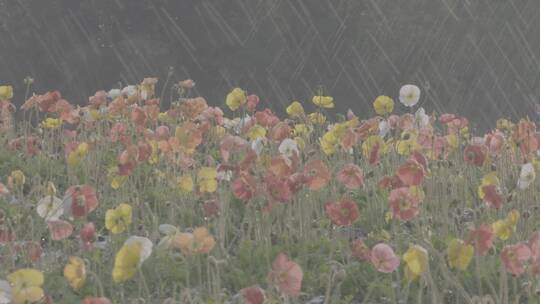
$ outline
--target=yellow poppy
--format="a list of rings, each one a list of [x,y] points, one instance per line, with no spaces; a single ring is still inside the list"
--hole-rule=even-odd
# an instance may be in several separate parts
[[[6,86],[0,86],[0,100],[7,100],[13,98],[13,87],[9,85],[4,85]]]
[[[336,148],[338,143],[338,140],[334,132],[330,131],[326,133],[325,133],[321,139],[320,140],[320,144],[323,151],[326,155],[330,155],[336,152]]]
[[[407,131],[403,132],[400,139],[396,143],[396,149],[399,155],[409,155],[413,152],[419,150],[421,147],[419,143],[417,141],[417,135],[412,132]]]
[[[406,267],[405,271],[406,275],[410,280],[414,280],[417,277],[422,274],[427,270],[428,266],[428,254],[427,250],[422,247],[418,245],[412,245],[408,249],[403,256],[403,259],[406,263]]]
[[[70,286],[75,290],[79,290],[84,284],[86,280],[86,273],[85,264],[83,260],[79,257],[71,256],[69,258],[69,262],[65,266],[63,272],[65,278]]]
[[[516,210],[511,210],[505,219],[498,220],[492,224],[492,228],[495,235],[501,240],[508,240],[512,235],[516,228],[517,222],[519,221],[520,213]]]
[[[141,258],[142,244],[135,242],[130,244],[125,245],[120,249],[116,255],[113,269],[112,273],[113,281],[116,283],[121,283],[126,281],[132,278],[136,274]]]
[[[265,128],[259,125],[254,125],[248,130],[247,134],[250,140],[254,141],[255,140],[259,138],[265,137],[267,132]]]
[[[294,127],[294,128],[293,132],[295,136],[304,136],[310,133],[311,131],[311,129],[305,124],[296,124]]]
[[[232,111],[236,111],[239,108],[246,103],[247,99],[245,92],[242,89],[238,88],[234,88],[226,97],[226,104]]]
[[[61,126],[62,124],[62,120],[58,118],[47,118],[41,123],[41,127],[47,129],[55,129]]]
[[[385,154],[387,150],[387,145],[384,140],[380,136],[376,135],[372,135],[367,138],[362,144],[362,152],[363,156],[367,159],[369,159],[374,148],[376,147],[378,148],[381,155]]]
[[[181,191],[185,193],[189,193],[189,192],[193,191],[194,184],[193,181],[192,177],[189,175],[184,175],[180,177],[178,181],[178,186]]]
[[[296,101],[293,101],[286,109],[287,114],[292,117],[297,117],[302,116],[305,114],[304,109],[300,102]]]
[[[329,96],[314,96],[312,100],[313,103],[319,107],[324,108],[334,108],[334,106],[333,97]]]
[[[210,167],[202,167],[199,171],[197,175],[197,179],[199,188],[199,191],[211,193],[216,191],[218,186],[217,179],[217,172],[216,168]]]
[[[466,244],[463,240],[457,239],[452,239],[449,244],[447,250],[448,259],[448,263],[451,268],[456,268],[462,271],[466,270],[472,259],[474,252],[474,248],[471,244]]]
[[[123,203],[114,209],[107,210],[105,217],[105,227],[109,230],[114,234],[118,234],[124,232],[131,223],[132,221],[132,208],[129,204]]]
[[[11,172],[10,177],[13,182],[14,185],[16,186],[20,186],[24,185],[26,180],[25,175],[21,170],[15,170]]]
[[[393,99],[387,96],[378,96],[375,100],[373,104],[373,106],[375,110],[378,115],[384,115],[388,114],[392,112],[394,108],[394,103]]]
[[[319,125],[323,125],[326,121],[326,117],[322,114],[317,112],[315,112],[308,115],[308,117],[309,121],[313,124]]]
[[[44,292],[42,288],[41,288],[44,282],[44,278],[43,273],[37,270],[33,269],[25,268],[27,269],[20,269],[12,273],[7,276],[7,280],[11,283],[12,287],[12,297],[13,303],[34,303],[40,301],[44,296]]]

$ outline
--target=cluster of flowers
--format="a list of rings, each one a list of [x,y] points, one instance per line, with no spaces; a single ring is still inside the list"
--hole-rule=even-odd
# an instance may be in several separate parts
[[[378,96],[372,104],[377,116],[362,121],[350,109],[345,118],[332,123],[327,122],[326,109],[335,108],[334,99],[329,96],[314,96],[312,102],[316,110],[308,114],[300,102],[294,101],[285,109],[289,118],[281,119],[269,109],[258,110],[259,97],[236,87],[226,96],[225,103],[230,112],[242,114],[228,119],[220,107],[210,107],[203,97],[188,98],[183,96],[164,112],[154,91],[158,79],[148,77],[139,85],[97,92],[84,107],[72,105],[56,91],[32,96],[21,107],[22,111],[35,113],[43,119],[36,128],[15,128],[11,115],[15,109],[12,103],[13,89],[9,86],[0,86],[0,127],[8,142],[7,147],[21,158],[58,157],[58,146],[62,146],[67,172],[73,182],[83,166],[89,175],[96,154],[115,153],[106,173],[109,182],[104,186],[86,183],[69,185],[60,199],[52,176],[37,192],[44,195],[35,203],[35,213],[45,221],[51,241],[80,241],[80,255],[69,256],[63,270],[64,277],[73,290],[81,290],[87,283],[88,254],[98,249],[97,230],[123,241],[116,251],[110,275],[114,284],[126,283],[142,273],[142,264],[153,255],[154,243],[160,251],[173,252],[187,258],[210,254],[222,240],[209,224],[182,230],[174,225],[163,223],[156,225],[160,234],[134,235],[132,226],[142,205],[138,202],[123,202],[105,207],[104,219],[95,218],[107,191],[120,191],[131,183],[140,170],[150,166],[157,177],[181,193],[202,202],[205,224],[222,217],[223,192],[248,205],[258,205],[258,212],[269,213],[281,206],[308,203],[299,199],[301,192],[325,193],[328,199],[320,206],[332,227],[351,227],[359,224],[364,208],[355,198],[355,194],[376,190],[386,198],[385,223],[403,225],[418,222],[427,205],[426,185],[432,178],[433,166],[458,160],[482,175],[474,194],[483,209],[501,211],[510,208],[504,217],[488,223],[471,223],[463,233],[448,239],[445,257],[450,268],[466,272],[474,256],[482,257],[495,254],[496,241],[506,242],[513,236],[522,211],[512,200],[532,187],[539,169],[540,134],[534,122],[527,119],[514,123],[504,119],[497,122],[497,128],[481,137],[470,135],[468,119],[452,114],[428,115],[423,108],[401,115],[392,114],[396,105],[390,96]],[[365,238],[357,238],[350,242],[351,256],[371,264],[380,273],[398,272],[403,260],[405,277],[412,282],[430,270],[431,242],[421,239],[407,245],[401,256],[395,253],[404,246],[381,241],[369,247]],[[38,268],[15,267],[0,283],[0,303],[21,303],[54,302],[44,289],[44,273]],[[498,255],[506,271],[517,276],[527,273],[534,277],[540,270],[540,231],[536,231],[525,240],[503,245]],[[293,297],[301,293],[304,273],[301,266],[282,252],[275,256],[266,281],[283,295]],[[34,240],[19,241],[14,229],[2,214],[0,233],[0,243],[14,255],[28,257],[29,264],[38,267],[44,248]],[[13,170],[0,185],[0,197],[5,202],[16,203],[30,194],[27,186],[34,187],[21,170]],[[411,110],[420,101],[420,89],[413,85],[404,85],[399,92],[399,102]],[[259,284],[241,290],[245,303],[262,304],[269,295]],[[508,172],[519,166],[517,174],[505,172],[505,178],[516,176],[509,191],[502,182],[498,162],[509,162]],[[377,167],[393,168],[397,169],[368,185]],[[102,294],[98,297],[86,297],[81,303],[112,303]],[[194,81],[182,81],[177,86],[185,93],[194,86]]]

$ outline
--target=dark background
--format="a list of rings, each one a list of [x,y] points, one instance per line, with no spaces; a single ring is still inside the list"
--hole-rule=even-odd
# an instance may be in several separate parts
[[[529,116],[537,120],[536,106],[540,91],[540,0],[171,0],[0,0],[0,83],[15,85],[17,94],[15,101],[19,106],[23,101],[25,76],[35,78],[34,92],[40,93],[58,88],[70,102],[82,104],[97,90],[138,83],[145,77],[159,77],[161,87],[171,74],[165,93],[174,81],[192,77],[196,82],[197,94],[204,96],[212,104],[221,105],[230,87],[237,86],[259,95],[264,104],[278,110],[295,99],[308,103],[319,87],[335,98],[338,111],[345,112],[349,107],[364,118],[373,114],[371,104],[375,97],[382,94],[396,97],[401,84],[414,83],[421,87],[423,94],[421,103],[427,110],[457,112],[467,116],[481,128],[492,127],[496,118]]]

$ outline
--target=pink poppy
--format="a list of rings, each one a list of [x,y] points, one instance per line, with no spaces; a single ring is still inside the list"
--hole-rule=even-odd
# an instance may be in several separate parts
[[[268,195],[275,201],[282,203],[286,203],[290,201],[291,197],[291,192],[288,186],[287,179],[285,178],[280,178],[270,174],[265,177],[265,185]]]
[[[533,233],[533,234],[528,240],[528,245],[531,250],[532,258],[533,261],[531,269],[531,273],[533,274],[537,274],[540,270],[540,230]]]
[[[439,116],[439,121],[440,121],[445,124],[450,122],[457,118],[456,117],[454,114],[444,113]]]
[[[238,136],[227,135],[221,140],[220,145],[220,150],[222,158],[225,163],[229,161],[230,154],[234,154],[239,152],[246,148],[248,144],[248,142],[244,139]]]
[[[363,240],[359,239],[355,239],[351,244],[352,256],[360,260],[367,261],[371,261],[371,249],[365,244]]]
[[[504,198],[498,186],[496,185],[484,185],[486,186],[482,186],[482,191],[483,191],[485,195],[483,199],[483,200],[486,204],[488,207],[498,209],[502,206]]]
[[[107,94],[105,91],[101,90],[102,91],[97,91],[94,95],[89,97],[89,102],[87,103],[91,106],[90,107],[97,109],[101,107],[102,105],[106,105],[107,101]]]
[[[337,180],[341,183],[347,188],[353,190],[358,189],[363,186],[364,178],[363,170],[358,166],[352,163],[347,163],[337,174]]]
[[[484,140],[485,138],[485,144],[488,148],[490,154],[493,155],[498,155],[501,150],[505,141],[503,133],[497,130],[493,132],[485,135]]]
[[[271,127],[277,124],[280,120],[271,110],[267,108],[267,109],[255,113],[254,116],[256,118],[256,122],[260,125],[264,127]]]
[[[513,245],[508,245],[503,248],[500,254],[501,259],[504,265],[506,270],[510,273],[514,275],[519,275],[525,272],[525,265],[532,255],[531,249],[527,246],[525,242],[520,242]]]
[[[120,122],[116,122],[110,129],[109,133],[109,137],[110,141],[114,143],[119,142],[126,146],[129,144],[130,139],[128,133],[128,126],[125,124]]]
[[[248,112],[252,113],[255,112],[256,108],[260,101],[259,97],[256,95],[252,94],[252,95],[247,96],[247,108]]]
[[[406,113],[399,117],[398,124],[399,129],[403,130],[404,131],[410,130],[414,128],[415,116],[409,113]]]
[[[131,113],[131,121],[138,127],[144,127],[148,119],[147,115],[143,108],[138,106],[136,106],[132,108]]]
[[[60,93],[59,91],[55,91],[53,92],[47,92],[46,94],[42,95],[37,95],[36,98],[36,102],[41,112],[53,112],[55,103],[62,98]]]
[[[74,124],[78,122],[80,117],[79,116],[79,110],[75,109],[73,105],[72,105],[67,101],[63,99],[57,101],[54,107],[55,108],[55,112],[58,114],[59,118],[71,124]]]
[[[408,187],[401,187],[391,191],[389,198],[390,207],[394,218],[399,219],[403,221],[410,221],[418,215],[419,211],[419,200],[417,196],[412,193]]]
[[[51,237],[51,239],[56,241],[65,239],[69,237],[73,232],[73,228],[72,224],[66,221],[60,220],[56,220],[52,221],[48,221],[47,223],[48,227]]]
[[[81,304],[112,304],[112,303],[108,298],[102,297],[88,297],[81,301]]]
[[[333,224],[340,226],[347,226],[351,225],[358,219],[359,215],[359,210],[356,203],[349,199],[344,199],[334,202],[327,202],[324,206],[327,214],[331,220]]]
[[[257,184],[255,178],[247,172],[241,172],[237,178],[232,182],[232,190],[234,195],[239,199],[245,201],[249,201],[256,193],[256,188]]]
[[[167,140],[170,136],[170,131],[168,126],[165,126],[161,125],[163,126],[158,126],[155,131],[155,136],[157,140]]]
[[[90,213],[96,209],[98,205],[98,201],[96,195],[95,189],[89,185],[75,185],[77,186],[72,186],[66,190],[64,197],[65,207],[68,214],[72,214],[76,218],[83,217]]]
[[[251,286],[253,287],[244,288],[242,291],[243,296],[245,304],[263,304],[265,300],[265,295],[264,290],[263,290],[258,286]]]
[[[409,160],[400,166],[398,170],[397,175],[404,184],[408,186],[417,186],[421,185],[424,180],[425,174],[424,167],[420,163],[413,159],[409,159]]]
[[[96,238],[96,233],[95,226],[91,221],[90,223],[86,223],[81,229],[80,233],[80,237],[83,245],[84,250],[88,251],[92,249],[92,245]]]
[[[24,137],[19,137],[14,139],[10,141],[8,145],[10,150],[14,150],[23,152],[26,156],[32,156],[37,155],[40,149],[39,140],[37,137],[33,136],[28,136],[26,137],[22,136]]]
[[[272,269],[268,276],[269,281],[275,284],[279,287],[280,291],[288,295],[293,296],[297,296],[301,289],[303,276],[303,272],[301,268],[296,262],[290,261],[285,253],[279,253],[275,259],[272,264]]]
[[[405,187],[405,185],[398,176],[394,175],[395,176],[386,176],[381,179],[378,184],[379,187],[384,189],[391,190],[403,187]]]
[[[330,180],[331,176],[330,172],[325,162],[321,160],[309,160],[305,165],[303,172],[307,179],[307,186],[310,190],[315,191],[319,190],[325,187]]]
[[[372,248],[371,253],[371,257],[370,261],[379,272],[390,273],[394,271],[398,268],[400,264],[400,260],[398,256],[396,256],[392,248],[384,243],[379,243]]]
[[[269,136],[270,140],[271,139],[275,142],[281,142],[286,138],[287,138],[291,135],[292,131],[288,124],[285,122],[279,122],[274,126],[270,129]]]
[[[488,150],[486,146],[482,144],[470,144],[465,147],[463,152],[464,156],[464,161],[467,163],[472,164],[476,166],[481,166],[485,163],[487,155]]]
[[[491,225],[481,224],[479,227],[470,231],[467,243],[471,244],[475,247],[475,251],[478,256],[486,256],[489,251],[493,245],[494,237],[494,233]]]
[[[295,173],[290,175],[287,179],[288,186],[292,193],[296,193],[301,190],[306,181],[306,180],[305,176],[301,173]]]

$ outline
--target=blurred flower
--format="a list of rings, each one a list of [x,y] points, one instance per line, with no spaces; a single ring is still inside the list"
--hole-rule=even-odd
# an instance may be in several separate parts
[[[244,104],[246,103],[247,99],[246,94],[242,89],[238,88],[234,88],[226,97],[226,104],[232,111],[236,111],[239,108]]]
[[[12,288],[9,282],[4,280],[0,280],[0,304],[7,304],[12,303]]]
[[[73,232],[73,225],[70,223],[66,221],[60,220],[56,220],[52,221],[48,221],[47,223],[48,227],[51,237],[51,239],[56,241],[65,239],[69,237]]]
[[[495,221],[492,225],[493,231],[496,236],[500,239],[504,241],[509,239],[515,230],[518,221],[520,216],[519,211],[515,210],[510,211],[505,219]]]
[[[301,103],[297,101],[293,101],[286,109],[287,114],[292,117],[299,117],[305,115],[304,109]]]
[[[210,167],[203,167],[201,168],[200,168],[197,175],[197,179],[200,193],[201,192],[206,192],[211,193],[216,191],[217,189],[218,184],[217,179],[217,172],[216,168]]]
[[[0,86],[0,100],[8,100],[12,98],[13,98],[13,87],[9,85],[2,85],[4,86]]]
[[[370,261],[379,272],[386,273],[390,273],[394,271],[399,267],[400,263],[400,257],[396,256],[392,248],[386,244],[380,243],[376,245],[371,249],[371,257]]]
[[[115,283],[122,283],[132,278],[142,264],[151,254],[153,245],[151,241],[144,237],[132,236],[126,240],[121,248],[117,253],[115,257],[114,266],[112,272],[112,278]]]
[[[215,245],[215,241],[212,235],[209,234],[208,230],[204,227],[199,227],[194,229],[193,233],[188,233],[186,232],[177,234],[175,238],[173,239],[172,244],[175,248],[179,249],[185,256],[189,256],[201,254],[207,254],[212,250]]]
[[[536,177],[536,174],[535,169],[532,163],[527,163],[523,165],[522,164],[520,175],[518,180],[517,185],[519,189],[524,190],[530,186],[534,181]]]
[[[69,262],[65,266],[63,272],[65,278],[70,286],[75,290],[79,290],[84,284],[86,280],[86,269],[84,261],[80,258],[75,256],[69,256]]]
[[[451,268],[456,268],[462,271],[465,271],[470,263],[474,254],[474,248],[472,245],[468,244],[463,241],[459,239],[452,239],[449,244],[447,249],[448,263]]]
[[[58,220],[60,216],[62,216],[64,211],[63,206],[63,201],[60,199],[52,195],[47,195],[38,201],[36,210],[39,216],[43,218],[47,221]]]
[[[327,96],[314,96],[312,100],[313,103],[319,107],[324,108],[334,108],[334,106],[333,97]]]
[[[92,248],[92,245],[96,238],[96,232],[95,225],[91,222],[87,223],[81,228],[80,233],[80,237],[83,244],[83,248],[88,251]]]
[[[297,296],[301,289],[303,276],[303,272],[301,268],[296,262],[290,261],[285,253],[279,253],[275,259],[272,264],[272,269],[268,276],[269,281],[275,284],[279,287],[280,291],[290,296]]]
[[[258,286],[254,286],[242,289],[242,292],[245,304],[263,304],[265,300],[265,294],[263,289],[262,289]]]
[[[334,225],[341,226],[347,226],[351,225],[358,219],[359,215],[359,211],[357,206],[355,202],[349,199],[344,199],[334,202],[327,202],[324,206],[326,212]]]
[[[362,169],[358,166],[353,163],[349,163],[344,165],[344,166],[337,174],[337,180],[341,183],[348,189],[353,190],[358,189],[363,186],[364,180],[364,174]]]
[[[305,164],[303,172],[306,178],[306,184],[309,189],[313,191],[319,190],[325,187],[330,180],[331,176],[330,172],[325,162],[321,160],[310,160]]]
[[[106,211],[105,218],[105,227],[110,230],[112,234],[118,234],[124,232],[132,222],[132,208],[129,204],[123,203],[114,209],[110,209]]]
[[[429,265],[428,262],[428,254],[427,250],[422,247],[418,245],[411,245],[408,249],[403,256],[403,259],[406,263],[406,267],[405,271],[406,275],[409,280],[413,280],[417,277],[421,275],[427,270]]]
[[[525,242],[521,242],[514,245],[508,245],[503,248],[500,254],[501,259],[505,267],[506,271],[514,275],[519,275],[525,272],[525,266],[528,261],[532,255],[531,249],[527,245]]]
[[[394,102],[391,97],[385,96],[378,96],[375,100],[373,104],[374,109],[377,114],[383,116],[389,114],[393,111],[394,107]]]
[[[44,282],[44,278],[43,273],[37,270],[33,269],[26,268],[24,269],[20,269],[13,272],[8,275],[6,279],[10,282],[12,289],[13,303],[17,304],[32,303],[38,302],[40,300],[44,297],[44,293],[42,286]]]
[[[187,193],[192,192],[194,187],[194,183],[192,177],[189,175],[184,175],[178,178],[178,186],[179,188],[182,192]]]
[[[408,107],[412,107],[417,104],[420,98],[421,93],[419,87],[415,85],[407,84],[403,86],[402,86],[399,92],[399,99],[402,104]]]

